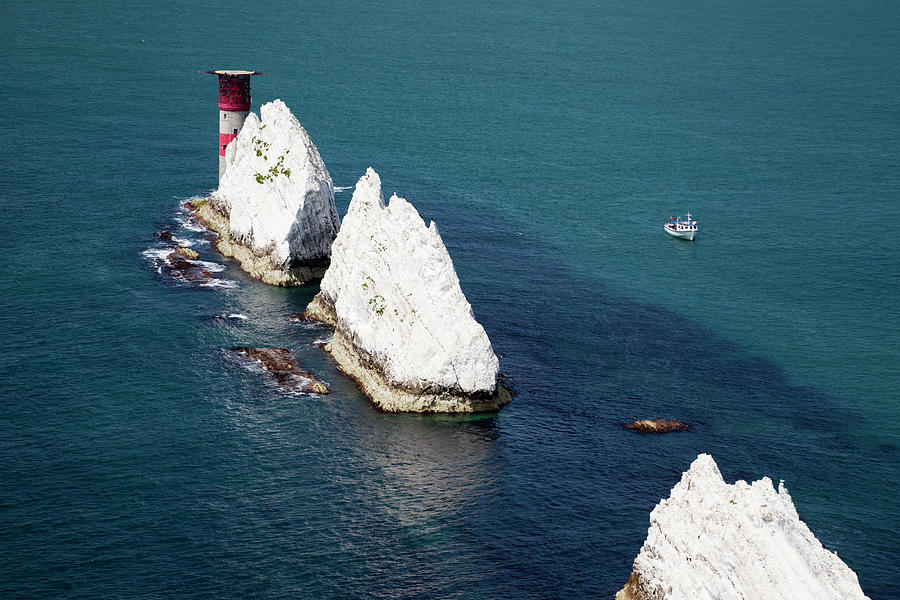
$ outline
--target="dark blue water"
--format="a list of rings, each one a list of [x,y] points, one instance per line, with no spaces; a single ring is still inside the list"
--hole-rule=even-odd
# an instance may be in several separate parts
[[[900,214],[900,7],[892,2],[693,3],[460,3],[439,7],[399,0],[380,4],[277,2],[250,7],[237,3],[9,3],[0,7],[0,63],[3,67],[0,173],[0,340],[0,595],[7,597],[425,597],[492,598],[611,597],[624,582],[646,534],[649,513],[699,452],[712,452],[727,479],[784,478],[802,517],[828,549],[837,550],[872,599],[900,598],[897,476],[900,463],[900,256],[895,241]],[[199,70],[231,67],[265,71],[253,83],[255,104],[281,97],[309,130],[338,186],[351,186],[369,165],[439,226],[476,316],[484,326],[518,395],[497,416],[463,417],[386,416],[374,410],[314,342],[329,332],[289,321],[317,289],[276,289],[251,280],[214,253],[202,233],[185,228],[180,203],[216,186],[216,81]],[[328,397],[288,396],[222,351],[236,345],[285,346],[333,388]],[[219,266],[219,287],[186,286],[157,271],[152,256],[160,230],[170,230]],[[655,416],[679,418],[693,425],[687,433],[651,438],[622,429],[623,421]],[[660,228],[666,217],[691,210],[702,232],[692,245],[665,237]],[[343,213],[350,190],[336,195]]]

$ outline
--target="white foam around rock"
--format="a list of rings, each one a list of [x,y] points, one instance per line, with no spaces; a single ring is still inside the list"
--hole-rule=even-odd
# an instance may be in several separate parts
[[[777,492],[768,476],[749,484],[743,481],[726,485],[712,456],[700,454],[673,489],[669,498],[660,502],[651,513],[647,539],[635,561],[631,578],[616,599],[653,600],[724,600],[789,598],[793,600],[865,600],[856,575],[837,555],[825,549],[798,515],[790,496],[781,482]]]
[[[460,394],[492,394],[496,391],[499,363],[484,329],[474,318],[470,305],[462,291],[451,259],[434,223],[427,226],[411,203],[395,195],[385,204],[378,175],[371,167],[357,184],[347,213],[332,247],[331,264],[321,283],[321,291],[314,303],[333,311],[336,324],[336,337],[348,340],[356,355],[377,369],[387,385],[415,392],[448,392]],[[387,410],[418,410],[414,407],[391,406]],[[441,410],[426,407],[422,410]]]

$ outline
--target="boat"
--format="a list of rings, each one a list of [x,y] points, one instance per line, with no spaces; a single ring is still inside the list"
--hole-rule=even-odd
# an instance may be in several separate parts
[[[680,239],[693,240],[698,231],[697,220],[691,220],[691,214],[687,213],[686,221],[681,216],[675,217],[669,217],[669,221],[664,225],[664,229],[667,234]]]

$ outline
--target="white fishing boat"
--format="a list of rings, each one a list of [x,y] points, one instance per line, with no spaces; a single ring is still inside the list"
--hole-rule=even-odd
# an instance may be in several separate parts
[[[697,220],[691,220],[691,214],[687,213],[686,220],[681,217],[670,217],[668,222],[663,226],[666,233],[674,237],[689,240],[693,240],[698,231]]]

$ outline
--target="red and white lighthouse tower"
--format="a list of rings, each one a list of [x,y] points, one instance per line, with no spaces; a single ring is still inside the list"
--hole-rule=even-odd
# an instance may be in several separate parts
[[[219,89],[218,101],[219,113],[219,182],[225,171],[225,150],[227,146],[238,134],[251,108],[250,77],[264,74],[256,71],[238,70],[215,70],[206,72],[218,75]]]

